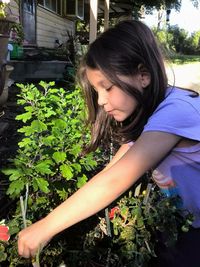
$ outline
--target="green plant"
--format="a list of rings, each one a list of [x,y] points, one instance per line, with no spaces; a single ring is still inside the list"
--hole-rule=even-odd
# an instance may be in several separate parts
[[[181,210],[177,208],[178,198],[165,198],[159,190],[154,190],[154,187],[148,185],[147,189],[135,197],[131,191],[117,202],[117,206],[111,209],[109,214],[110,222],[105,218],[100,218],[100,222],[95,228],[95,229],[89,232],[85,241],[85,250],[89,250],[92,255],[96,254],[99,259],[104,259],[107,264],[106,266],[119,267],[125,266],[144,267],[148,266],[148,263],[151,258],[156,256],[155,251],[155,246],[162,235],[162,242],[167,246],[171,246],[176,242],[178,233],[179,230],[188,231],[193,219],[192,215],[188,213],[184,219],[181,215]],[[111,228],[111,232],[112,236],[109,237],[108,228]]]
[[[89,136],[85,131],[85,141],[82,137],[84,125],[83,121],[84,117],[84,108],[82,99],[78,87],[72,91],[67,91],[62,88],[58,89],[54,88],[54,83],[50,83],[40,82],[40,90],[33,84],[29,85],[17,84],[21,90],[19,97],[18,104],[24,106],[24,113],[17,116],[16,119],[21,121],[25,124],[18,131],[22,133],[23,137],[19,144],[19,148],[16,157],[13,161],[13,167],[3,170],[4,174],[9,175],[10,185],[7,193],[13,198],[19,196],[25,188],[25,184],[29,184],[29,190],[39,194],[53,192],[57,194],[62,200],[79,188],[87,181],[87,177],[82,173],[86,173],[96,166],[96,161],[93,159],[91,154],[83,158],[80,155],[83,145]]]
[[[10,7],[10,0],[0,0],[0,18],[6,18],[10,15],[12,14]],[[19,5],[19,0],[12,0],[17,3],[18,7]]]
[[[88,181],[87,176],[97,164],[97,157],[91,153],[83,157],[81,154],[82,148],[89,137],[89,132],[85,129],[83,121],[85,116],[83,99],[79,88],[74,86],[68,90],[61,88],[56,88],[54,82],[46,83],[41,81],[38,86],[31,84],[17,84],[20,89],[17,103],[23,108],[21,113],[15,119],[21,122],[22,126],[18,131],[22,134],[21,140],[18,144],[19,147],[15,158],[11,160],[10,166],[3,169],[2,172],[9,176],[10,184],[7,193],[11,199],[18,199],[24,195],[28,188],[27,211],[27,225],[44,216],[52,209],[83,185]],[[15,236],[23,227],[23,220],[20,208],[19,202],[17,202],[15,214],[10,214],[10,220],[9,224],[11,231],[11,239],[6,249],[8,255],[7,258],[13,264],[9,266],[16,266],[23,261],[17,256]],[[44,252],[43,259],[46,252],[47,256],[54,247],[50,245]],[[62,249],[55,249],[53,254],[61,255]]]
[[[7,15],[7,10],[5,9],[9,8],[9,2],[11,1],[7,0],[1,0],[0,3],[0,18],[5,18]]]
[[[14,43],[19,44],[17,45],[22,45],[22,44],[24,40],[24,32],[22,24],[20,22],[17,22],[13,23],[10,30],[11,30],[11,42]]]

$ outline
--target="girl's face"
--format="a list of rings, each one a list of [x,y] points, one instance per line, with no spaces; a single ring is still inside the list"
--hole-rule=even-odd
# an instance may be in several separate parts
[[[105,77],[101,71],[92,69],[87,67],[86,74],[88,79],[91,85],[98,94],[98,104],[103,107],[105,111],[117,121],[121,122],[128,118],[135,110],[137,106],[137,102],[135,98],[129,95],[113,84]],[[123,81],[129,83],[136,88],[142,92],[143,92],[142,79],[142,74],[136,74],[133,78],[129,78],[124,76],[119,78]]]

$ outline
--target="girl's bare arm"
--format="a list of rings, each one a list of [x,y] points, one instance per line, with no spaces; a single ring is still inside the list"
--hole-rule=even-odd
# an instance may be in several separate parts
[[[129,150],[127,146],[123,147],[109,167],[96,175],[85,185],[74,194],[55,209],[46,217],[29,227],[23,230],[19,233],[18,246],[19,254],[25,257],[33,256],[36,252],[39,245],[44,243],[59,232],[96,213],[107,206],[134,184],[146,171],[153,167],[182,139],[178,136],[162,132],[146,132],[138,139]]]

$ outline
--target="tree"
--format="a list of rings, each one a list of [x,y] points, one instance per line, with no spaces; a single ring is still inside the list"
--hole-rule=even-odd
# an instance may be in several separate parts
[[[174,9],[178,11],[180,10],[182,2],[182,0],[113,0],[112,3],[115,3],[116,6],[119,6],[125,9],[126,5],[127,7],[132,9],[128,11],[131,11],[136,17],[139,16],[140,16],[141,7],[144,6],[146,11],[144,12],[149,14],[150,13],[155,9],[159,10],[164,8],[165,9]],[[190,0],[197,9],[200,3],[200,0]]]

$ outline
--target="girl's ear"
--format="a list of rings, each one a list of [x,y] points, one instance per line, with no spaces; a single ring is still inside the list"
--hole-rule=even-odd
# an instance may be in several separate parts
[[[141,73],[141,84],[143,89],[147,87],[151,82],[151,77],[149,72],[145,72]]]
[[[139,64],[138,67],[139,72],[141,80],[141,84],[142,88],[146,88],[151,82],[151,76],[149,72],[146,67],[142,64]]]

